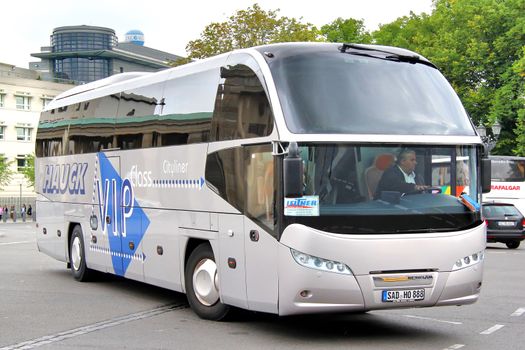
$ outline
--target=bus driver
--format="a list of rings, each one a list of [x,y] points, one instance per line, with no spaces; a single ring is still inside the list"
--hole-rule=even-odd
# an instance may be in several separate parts
[[[423,185],[422,179],[416,175],[415,168],[417,164],[415,151],[408,149],[402,149],[395,164],[384,172],[378,184],[374,198],[377,199],[381,197],[381,191],[396,191],[402,193],[411,193],[421,191],[430,187]]]

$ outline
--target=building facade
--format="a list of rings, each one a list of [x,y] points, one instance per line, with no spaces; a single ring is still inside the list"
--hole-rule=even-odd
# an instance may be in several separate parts
[[[76,26],[59,27],[54,29],[50,39],[50,46],[41,47],[41,52],[30,54],[34,57],[40,58],[41,62],[30,62],[30,69],[41,71],[46,74],[46,79],[62,79],[71,80],[78,84],[86,83],[104,78],[118,73],[139,71],[144,72],[152,72],[168,68],[171,62],[175,62],[183,57],[144,46],[144,34],[136,29],[126,33],[126,41],[119,43],[114,30],[109,28],[82,25]]]
[[[0,63],[0,161],[11,163],[10,168],[14,173],[9,184],[0,188],[0,205],[14,206],[18,209],[22,204],[34,202],[35,195],[34,188],[30,186],[24,175],[20,172],[27,164],[27,157],[34,154],[35,144],[35,139],[40,113],[47,103],[60,93],[73,87],[75,85],[44,81],[38,72],[13,66],[13,65]]]

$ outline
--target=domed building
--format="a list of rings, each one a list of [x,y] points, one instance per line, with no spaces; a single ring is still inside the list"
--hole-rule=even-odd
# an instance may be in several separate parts
[[[127,42],[135,44],[140,46],[144,46],[144,34],[142,31],[138,30],[134,29],[136,30],[131,30],[126,33],[125,36],[125,42]]]
[[[73,81],[78,84],[86,83],[104,78],[117,73],[142,71],[147,72],[152,72],[168,68],[170,62],[179,60],[183,57],[144,46],[144,32],[135,29],[128,31],[123,42],[119,42],[114,30],[110,28],[81,25],[79,26],[68,26],[55,28],[51,36],[51,46],[42,47],[41,52],[31,54],[31,56],[41,58],[41,62],[30,62],[30,68],[48,74],[49,78],[59,81]]]

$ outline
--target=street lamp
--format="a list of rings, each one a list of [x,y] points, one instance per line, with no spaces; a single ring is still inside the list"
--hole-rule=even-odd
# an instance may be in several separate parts
[[[492,149],[495,147],[501,133],[502,126],[497,119],[496,119],[491,128],[492,134],[487,136],[487,128],[481,123],[475,128],[482,141],[485,147],[487,154],[489,155]]]

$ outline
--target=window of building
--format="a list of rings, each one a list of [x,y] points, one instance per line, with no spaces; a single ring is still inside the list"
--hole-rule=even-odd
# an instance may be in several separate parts
[[[42,104],[42,109],[45,109],[46,107],[52,100],[51,98],[41,98]]]
[[[27,155],[17,155],[17,159],[16,157],[17,163],[17,171],[20,172],[25,168],[28,166],[28,162]]]
[[[31,141],[32,128],[21,127],[17,127],[16,129],[17,133],[17,140],[20,141]]]
[[[3,108],[4,106],[4,104],[5,94],[1,93],[0,94],[0,108]]]
[[[0,124],[0,140],[4,140],[5,128],[5,126],[1,126]]]
[[[31,98],[27,96],[15,96],[16,100],[16,108],[20,110],[30,110],[31,106],[30,107],[30,102]]]

